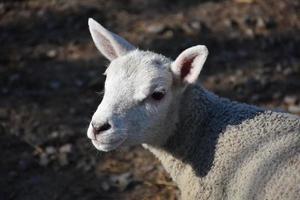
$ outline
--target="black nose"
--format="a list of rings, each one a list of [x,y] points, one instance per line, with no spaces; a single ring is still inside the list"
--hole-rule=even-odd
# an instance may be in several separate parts
[[[111,127],[111,126],[107,121],[106,123],[98,125],[96,125],[93,123],[91,123],[93,128],[94,133],[96,134],[100,134],[100,133],[110,129]]]

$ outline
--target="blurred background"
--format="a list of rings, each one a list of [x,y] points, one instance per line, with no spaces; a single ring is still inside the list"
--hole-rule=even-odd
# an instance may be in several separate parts
[[[12,199],[25,200],[62,199],[66,200],[83,199],[87,200],[100,199],[178,199],[178,191],[158,161],[148,152],[141,147],[133,147],[107,153],[97,152],[86,137],[86,130],[90,119],[101,99],[97,92],[102,91],[104,79],[103,72],[108,63],[98,52],[92,43],[87,24],[88,18],[92,17],[109,29],[121,35],[140,48],[152,50],[166,55],[174,59],[185,48],[198,44],[207,44],[210,54],[199,79],[204,86],[218,94],[232,99],[274,109],[300,114],[300,1],[296,0],[127,0],[118,1],[101,0],[8,0],[0,2],[0,163],[0,200]]]

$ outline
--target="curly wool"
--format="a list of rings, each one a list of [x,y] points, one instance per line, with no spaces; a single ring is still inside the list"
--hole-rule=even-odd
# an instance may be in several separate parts
[[[232,102],[227,99],[219,97],[205,90],[198,84],[187,88],[180,103],[179,116],[175,132],[163,146],[143,145],[148,149],[160,160],[178,186],[181,192],[182,199],[186,200],[195,199],[225,199],[234,200],[257,199],[296,199],[300,197],[300,120],[297,116],[285,113],[269,111],[249,105],[236,102]]]

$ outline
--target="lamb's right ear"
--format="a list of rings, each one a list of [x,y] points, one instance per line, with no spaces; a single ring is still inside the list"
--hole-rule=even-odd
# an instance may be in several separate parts
[[[109,31],[97,22],[91,18],[88,19],[89,29],[94,42],[98,50],[107,58],[111,61],[115,59],[120,56],[127,54],[130,51],[136,49],[136,48],[124,39],[117,35]]]
[[[198,45],[189,48],[183,51],[176,59],[171,65],[171,69],[176,78],[179,82],[183,83],[183,85],[195,83],[196,82],[201,70],[208,55],[208,49],[203,45]]]

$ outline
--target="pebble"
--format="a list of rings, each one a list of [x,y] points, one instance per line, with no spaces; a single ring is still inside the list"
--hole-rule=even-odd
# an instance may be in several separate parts
[[[288,111],[292,113],[300,113],[300,105],[292,105],[288,106]]]
[[[287,68],[283,70],[283,74],[287,76],[288,75],[292,74],[293,73],[293,69],[291,68]]]
[[[0,3],[0,14],[4,14],[5,12],[5,8],[4,3]]]
[[[265,22],[263,18],[259,18],[258,17],[256,26],[259,28],[264,28],[265,26]]]
[[[47,51],[46,55],[48,56],[46,57],[53,58],[57,56],[57,51],[55,50],[50,50],[48,51]]]
[[[59,152],[62,153],[70,153],[72,150],[72,144],[66,144],[64,145],[59,148]]]
[[[286,96],[283,101],[284,101],[284,103],[291,105],[295,104],[297,100],[297,97],[295,96]]]
[[[100,183],[100,187],[105,191],[108,191],[110,189],[110,185],[105,181],[104,181]]]
[[[46,153],[42,153],[40,156],[39,164],[42,166],[47,166],[49,164],[49,160],[47,154]]]
[[[254,35],[254,31],[252,29],[248,28],[246,29],[245,30],[245,34],[249,37],[253,37]]]
[[[166,28],[164,24],[151,24],[153,25],[149,25],[146,29],[149,33],[158,34],[163,32]]]
[[[66,153],[61,153],[58,155],[58,159],[61,166],[65,166],[69,164],[69,161]]]
[[[169,39],[173,37],[174,36],[174,32],[171,30],[169,30],[164,33],[164,37],[165,39]]]
[[[56,151],[56,149],[52,146],[48,146],[48,148],[47,146],[45,150],[46,154],[50,155],[55,153]]]
[[[59,135],[60,134],[56,131],[53,131],[50,135],[51,138],[57,138]]]
[[[119,175],[114,175],[110,177],[110,179],[113,185],[114,185],[120,189],[122,191],[124,191],[128,185],[132,182],[133,178],[132,179],[132,174],[131,172],[127,172]]]
[[[190,24],[191,28],[198,31],[199,30],[201,29],[201,23],[198,21],[192,21]]]

